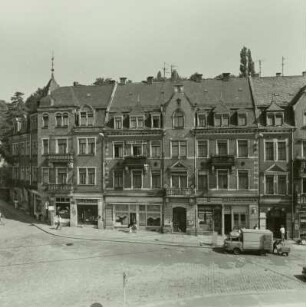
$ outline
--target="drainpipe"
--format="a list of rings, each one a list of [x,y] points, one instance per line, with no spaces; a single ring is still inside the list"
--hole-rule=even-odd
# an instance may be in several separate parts
[[[194,137],[194,197],[195,221],[195,236],[199,235],[198,234],[198,222],[197,215],[198,217],[197,210],[196,192],[197,191],[196,186],[196,132],[195,130],[193,131]]]
[[[293,240],[294,236],[294,201],[294,191],[293,174],[293,130],[291,130],[291,237]]]

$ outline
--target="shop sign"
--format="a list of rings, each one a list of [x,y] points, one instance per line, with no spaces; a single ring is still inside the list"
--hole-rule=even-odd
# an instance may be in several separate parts
[[[54,211],[54,206],[48,206],[48,211]]]

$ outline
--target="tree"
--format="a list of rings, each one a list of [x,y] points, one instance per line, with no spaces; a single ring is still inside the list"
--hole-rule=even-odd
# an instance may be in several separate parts
[[[176,69],[173,69],[171,75],[171,81],[177,81],[181,80],[181,79]]]
[[[202,74],[200,74],[197,72],[196,72],[190,76],[189,80],[193,81],[198,82],[202,80]]]
[[[240,53],[240,77],[254,76],[255,72],[255,68],[250,49],[244,46],[241,50]]]
[[[113,81],[112,80],[111,78],[106,78],[98,77],[93,84],[94,85],[98,86],[101,85],[109,84]]]
[[[161,71],[158,71],[157,75],[155,80],[159,82],[162,81],[164,81],[164,78],[162,76]]]

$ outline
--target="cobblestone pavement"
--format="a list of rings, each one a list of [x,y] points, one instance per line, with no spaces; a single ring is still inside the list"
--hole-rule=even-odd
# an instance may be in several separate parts
[[[63,237],[53,236],[31,225],[33,220],[29,217],[0,201],[0,209],[6,215],[5,226],[0,226],[0,307],[45,306],[83,307],[98,303],[104,306],[122,306],[123,299],[122,273],[127,273],[126,296],[126,306],[204,306],[203,301],[222,306],[238,306],[236,297],[251,296],[255,299],[244,301],[245,306],[254,306],[259,302],[263,307],[265,302],[256,298],[272,296],[267,302],[278,306],[293,294],[300,298],[306,294],[306,284],[300,277],[302,266],[306,261],[306,246],[295,246],[289,257],[270,255],[264,256],[223,254],[220,249],[204,248],[193,248],[186,246],[172,246],[147,244],[99,241],[93,236],[75,239],[67,238],[66,233],[60,231]],[[85,229],[87,235],[95,231],[100,237],[100,231],[93,229]],[[150,234],[155,238],[163,235]],[[227,304],[219,299],[225,297]],[[130,236],[125,233],[121,236]]]

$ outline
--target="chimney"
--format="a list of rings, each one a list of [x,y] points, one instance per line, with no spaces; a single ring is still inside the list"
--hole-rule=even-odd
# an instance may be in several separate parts
[[[154,77],[152,76],[148,76],[147,79],[147,84],[152,84],[153,82]]]
[[[283,75],[279,72],[277,73],[276,74],[277,77],[281,77]]]
[[[121,85],[125,85],[127,81],[127,78],[125,77],[120,77],[120,83]]]
[[[230,77],[230,73],[222,73],[222,80],[224,81],[228,81]]]
[[[306,71],[303,71],[302,74],[302,76],[306,76]]]
[[[79,82],[75,81],[73,82],[73,86],[78,86],[79,84]]]

